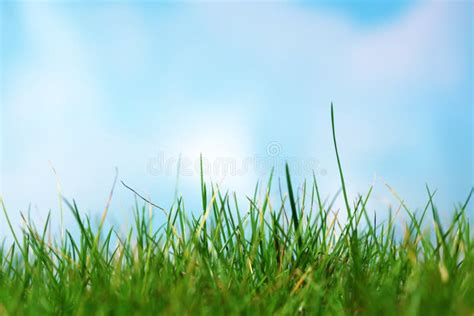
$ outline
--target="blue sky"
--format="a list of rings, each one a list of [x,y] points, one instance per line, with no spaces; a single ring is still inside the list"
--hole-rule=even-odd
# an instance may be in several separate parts
[[[147,2],[132,3],[120,2],[31,2],[1,2],[1,36],[2,194],[13,217],[31,203],[34,215],[41,219],[49,209],[57,211],[57,187],[50,163],[57,169],[62,191],[66,196],[76,198],[84,210],[97,214],[103,209],[117,165],[121,179],[166,207],[175,193],[177,161],[180,156],[183,165],[177,188],[192,204],[198,200],[198,174],[194,167],[201,151],[210,165],[207,178],[243,195],[251,193],[257,180],[266,178],[271,167],[289,159],[298,179],[311,176],[308,166],[315,167],[325,194],[334,194],[339,188],[330,127],[330,102],[335,105],[339,144],[351,197],[375,184],[375,192],[372,207],[384,212],[389,205],[398,205],[383,183],[393,186],[412,208],[423,207],[426,200],[425,183],[438,190],[437,201],[446,217],[454,203],[463,200],[473,185],[473,7],[469,2],[326,2],[246,2],[220,3],[184,2],[179,4]],[[115,219],[128,214],[134,200],[128,191],[119,186],[113,202]],[[223,161],[236,164],[238,171],[225,173],[212,166]]]

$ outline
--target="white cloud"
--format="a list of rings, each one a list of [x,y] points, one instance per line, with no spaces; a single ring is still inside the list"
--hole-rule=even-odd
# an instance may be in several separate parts
[[[419,85],[424,81],[442,86],[452,86],[457,84],[459,79],[463,77],[460,72],[465,71],[465,64],[458,57],[456,39],[453,35],[453,23],[460,23],[455,20],[462,17],[462,10],[466,10],[465,6],[445,3],[427,2],[416,7],[394,22],[380,27],[369,32],[363,32],[354,38],[352,42],[353,47],[350,52],[348,72],[354,74],[354,79],[373,82],[382,82],[387,85],[393,86],[406,85]]]
[[[3,177],[8,186],[4,191],[6,203],[14,216],[18,210],[25,210],[30,200],[44,216],[49,208],[57,209],[57,195],[54,177],[49,165],[50,160],[58,172],[65,196],[77,198],[87,210],[100,209],[105,201],[113,175],[113,166],[119,165],[122,177],[138,185],[140,190],[149,193],[147,189],[159,182],[161,187],[173,185],[174,177],[153,178],[146,169],[147,157],[153,155],[156,147],[165,148],[167,155],[178,157],[180,153],[185,157],[197,161],[201,151],[207,159],[214,161],[220,157],[242,158],[252,150],[249,131],[239,120],[239,113],[234,113],[224,122],[224,113],[186,111],[178,130],[172,123],[160,132],[145,131],[139,139],[111,127],[105,111],[109,95],[105,94],[104,87],[99,81],[99,74],[94,66],[100,61],[95,55],[112,57],[107,62],[117,68],[117,73],[128,73],[141,66],[148,49],[147,33],[142,22],[130,27],[124,27],[107,38],[111,46],[100,46],[104,51],[93,52],[73,23],[65,18],[64,12],[53,5],[23,3],[21,7],[21,14],[33,58],[16,65],[13,69],[6,90],[4,113],[6,120],[7,162]],[[118,23],[138,21],[138,17],[129,11],[119,10],[103,10],[104,16],[98,14],[95,18],[102,18],[113,27]],[[217,175],[216,181],[236,189],[246,187],[250,178],[247,174],[233,181],[227,177],[223,178]],[[191,177],[184,177],[182,185],[190,188],[200,177],[195,172]],[[118,190],[116,198],[130,197],[128,192]],[[131,36],[134,42],[124,41]],[[122,210],[129,207],[121,205]]]
[[[396,148],[411,148],[420,142],[431,131],[427,129],[421,131],[416,125],[400,126],[399,122],[404,120],[410,110],[406,105],[416,96],[434,90],[449,92],[457,88],[470,72],[469,59],[463,47],[469,45],[461,34],[466,31],[461,27],[468,27],[470,16],[464,12],[471,7],[466,3],[443,3],[429,1],[415,5],[400,16],[385,23],[369,28],[350,23],[346,16],[306,9],[288,4],[264,4],[196,6],[194,18],[209,27],[220,41],[228,43],[240,54],[247,57],[251,54],[259,63],[263,71],[283,77],[289,77],[302,84],[298,92],[306,96],[306,102],[315,106],[312,113],[316,118],[327,117],[329,101],[335,101],[339,114],[339,132],[343,135],[354,135],[353,139],[363,139],[364,142],[351,141],[344,145],[350,156],[363,156],[368,152],[374,152]],[[329,127],[324,121],[314,125],[316,135],[324,134]],[[372,124],[360,124],[354,131],[352,123],[366,121]],[[309,82],[315,88],[307,89]],[[288,86],[288,92],[296,88]],[[400,132],[396,138],[393,131]]]
[[[5,168],[2,180],[9,185],[4,188],[5,199],[12,214],[17,215],[18,210],[26,210],[29,202],[37,206],[41,214],[57,206],[57,196],[54,176],[49,166],[49,160],[55,166],[63,183],[64,193],[69,196],[73,194],[85,197],[95,195],[106,197],[104,183],[111,181],[93,179],[95,175],[110,175],[113,167],[109,154],[113,151],[118,141],[114,135],[108,135],[103,123],[102,105],[106,100],[97,81],[96,73],[91,66],[89,52],[74,28],[56,9],[54,5],[22,3],[20,13],[31,58],[18,62],[9,74],[10,81],[6,84],[4,111],[5,119]],[[91,199],[91,206],[98,200],[96,196]]]

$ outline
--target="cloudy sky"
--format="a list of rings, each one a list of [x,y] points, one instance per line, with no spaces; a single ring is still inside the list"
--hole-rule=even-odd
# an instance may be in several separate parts
[[[13,217],[31,204],[31,212],[40,219],[50,208],[55,215],[58,209],[56,179],[50,166],[56,168],[63,195],[76,199],[82,210],[96,214],[102,212],[117,166],[120,179],[164,206],[169,206],[176,190],[186,196],[190,206],[197,205],[199,184],[196,166],[202,152],[207,166],[206,178],[242,195],[251,193],[256,181],[265,179],[273,164],[279,170],[283,161],[289,160],[298,180],[310,176],[312,167],[320,179],[324,195],[334,194],[339,187],[330,126],[330,103],[334,102],[339,144],[351,197],[375,184],[373,207],[382,208],[397,204],[383,183],[390,183],[412,208],[423,207],[426,200],[425,182],[438,191],[437,201],[446,217],[454,204],[464,199],[473,184],[473,5],[469,1],[443,2],[391,2],[383,5],[376,2],[340,2],[333,4],[318,2],[183,2],[179,3],[144,1],[133,4],[125,2],[25,2],[1,2],[0,76],[1,84],[1,193]],[[113,202],[113,217],[120,218],[130,213],[134,197],[124,188],[118,185]],[[181,175],[177,177],[177,161],[181,158]],[[223,163],[231,166],[229,170],[218,169]]]

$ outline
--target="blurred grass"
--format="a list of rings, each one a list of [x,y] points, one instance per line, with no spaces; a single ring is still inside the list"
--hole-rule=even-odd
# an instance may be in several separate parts
[[[422,212],[412,211],[396,196],[409,219],[402,228],[403,236],[397,235],[394,214],[380,223],[365,209],[373,189],[351,201],[347,195],[341,162],[337,148],[333,110],[331,110],[333,137],[347,217],[343,224],[338,218],[338,210],[333,209],[333,203],[322,202],[315,174],[311,184],[304,183],[302,191],[295,190],[291,182],[290,167],[286,166],[287,195],[282,192],[274,204],[270,195],[273,178],[271,173],[264,198],[249,197],[247,205],[239,205],[236,196],[219,190],[215,184],[206,184],[201,172],[202,214],[197,218],[185,209],[183,199],[179,197],[168,210],[149,203],[141,206],[135,205],[135,225],[124,233],[112,228],[104,229],[112,191],[98,228],[94,228],[89,218],[82,216],[75,202],[64,199],[78,226],[80,234],[74,235],[62,226],[59,238],[50,237],[51,217],[49,213],[45,225],[40,228],[22,214],[22,233],[16,235],[3,201],[1,207],[14,239],[11,244],[3,242],[0,248],[0,315],[35,314],[192,314],[321,314],[336,315],[353,314],[376,315],[474,315],[474,241],[466,211],[473,190],[464,202],[455,208],[450,222],[442,223],[433,199],[434,193],[427,186],[428,202]],[[167,220],[156,228],[152,225],[155,212],[165,212]]]

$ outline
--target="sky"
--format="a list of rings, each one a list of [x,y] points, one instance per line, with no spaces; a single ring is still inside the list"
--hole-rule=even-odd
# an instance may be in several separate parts
[[[375,186],[371,207],[381,213],[399,206],[385,183],[393,187],[412,209],[423,208],[427,200],[425,184],[437,190],[436,201],[443,217],[450,217],[454,204],[464,200],[474,184],[473,159],[473,5],[470,1],[350,2],[285,1],[259,2],[111,2],[7,1],[0,4],[0,34],[1,194],[13,219],[29,209],[34,219],[43,220],[49,210],[58,215],[58,191],[69,199],[75,198],[81,210],[97,217],[105,206],[117,166],[120,179],[160,205],[169,206],[176,194],[182,194],[192,210],[199,212],[199,155],[203,154],[206,179],[242,196],[251,195],[257,182],[266,181],[272,166],[280,176],[283,163],[289,161],[296,182],[301,183],[315,171],[324,196],[332,196],[340,187],[331,133],[330,104],[334,103],[338,143],[351,199]],[[121,224],[132,213],[133,193],[118,184],[112,203],[111,219]]]

